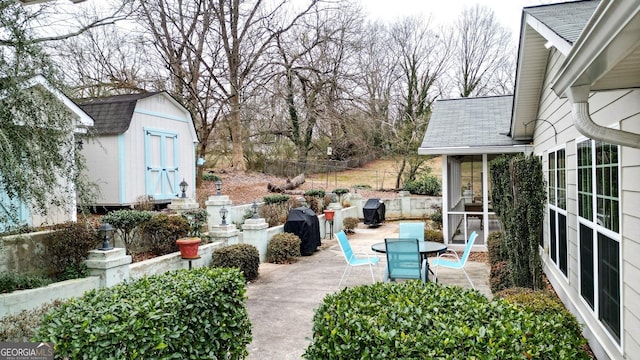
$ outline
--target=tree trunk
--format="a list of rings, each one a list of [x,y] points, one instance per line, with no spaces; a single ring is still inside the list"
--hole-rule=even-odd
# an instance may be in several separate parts
[[[242,126],[240,116],[240,103],[239,94],[234,90],[231,91],[235,93],[233,97],[232,95],[231,102],[230,126],[232,141],[232,165],[235,170],[240,171],[246,171],[246,166],[243,150],[242,131]]]

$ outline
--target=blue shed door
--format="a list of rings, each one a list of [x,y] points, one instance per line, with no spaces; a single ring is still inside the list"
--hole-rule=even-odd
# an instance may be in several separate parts
[[[12,199],[0,188],[0,232],[4,232],[23,225],[30,225],[30,216],[28,208],[20,201],[16,199]]]
[[[145,136],[146,194],[152,196],[156,200],[174,199],[178,193],[178,135],[174,133],[146,129]]]

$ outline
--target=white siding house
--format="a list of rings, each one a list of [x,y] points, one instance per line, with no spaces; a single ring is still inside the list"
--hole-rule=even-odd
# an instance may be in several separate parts
[[[60,192],[56,195],[68,198],[67,206],[52,206],[46,210],[46,215],[39,209],[34,208],[33,204],[24,203],[9,197],[6,192],[0,189],[0,216],[6,221],[0,221],[0,232],[18,226],[36,226],[57,224],[69,221],[75,221],[77,216],[75,187],[61,178],[58,183]],[[73,134],[68,135],[74,137],[87,133],[87,128],[93,126],[93,119],[70,99],[57,89],[52,86],[43,76],[36,76],[25,83],[25,90],[33,91],[52,94],[57,101],[64,105],[74,122],[74,127]],[[68,150],[69,160],[73,162],[75,147]]]
[[[541,253],[544,271],[560,298],[584,326],[584,333],[598,359],[640,359],[640,76],[640,2],[636,0],[598,0],[570,2],[530,7],[523,10],[515,88],[509,135],[515,141],[531,142],[526,152],[542,157],[548,192]],[[428,151],[428,129],[421,151]],[[439,111],[436,103],[433,116]]]
[[[116,207],[131,206],[147,196],[151,197],[155,203],[168,203],[180,194],[179,184],[183,179],[189,184],[187,196],[195,197],[195,147],[197,143],[197,135],[189,112],[166,92],[157,92],[78,100],[80,107],[93,117],[95,122],[94,130],[95,140],[87,142],[83,148],[83,153],[87,160],[88,177],[99,186],[101,194],[95,205]]]

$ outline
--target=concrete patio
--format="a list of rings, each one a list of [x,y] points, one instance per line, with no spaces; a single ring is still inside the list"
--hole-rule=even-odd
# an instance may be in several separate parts
[[[279,359],[300,359],[311,340],[314,312],[326,295],[338,291],[338,285],[346,264],[341,250],[334,236],[333,239],[323,239],[321,248],[311,256],[301,257],[297,263],[287,265],[261,264],[259,278],[248,286],[248,296],[247,305],[252,326],[253,341],[249,346],[249,359]],[[372,254],[371,245],[384,239],[398,237],[398,222],[388,222],[376,228],[369,228],[361,224],[354,234],[349,235],[350,244],[355,252]],[[490,268],[488,264],[469,261],[466,268],[477,290],[489,297],[491,296],[488,281]],[[454,270],[440,269],[438,282],[444,284],[459,285],[467,288],[471,287],[463,272]],[[372,283],[371,274],[368,267],[358,267],[351,270],[350,277],[341,285],[349,287]],[[382,261],[373,270],[377,282],[381,280],[386,264],[384,254],[377,254]]]

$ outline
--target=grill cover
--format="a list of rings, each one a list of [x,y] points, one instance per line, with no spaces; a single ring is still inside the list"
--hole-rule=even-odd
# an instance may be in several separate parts
[[[372,198],[368,199],[363,208],[364,220],[364,224],[372,226],[378,225],[385,221],[385,204],[378,198]]]
[[[284,232],[291,233],[297,235],[301,240],[300,251],[301,249],[301,255],[308,256],[312,254],[321,243],[320,237],[319,222],[318,218],[314,211],[306,207],[300,207],[290,209],[286,223],[284,225]]]

